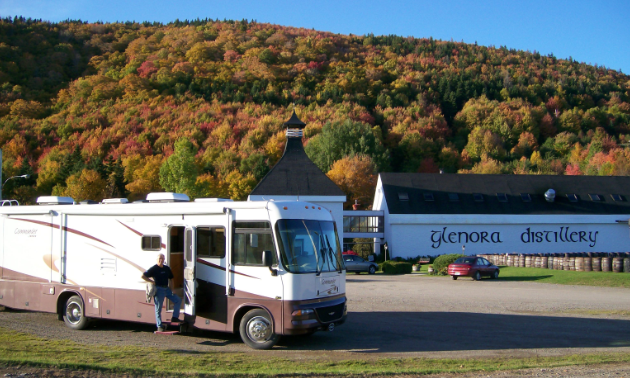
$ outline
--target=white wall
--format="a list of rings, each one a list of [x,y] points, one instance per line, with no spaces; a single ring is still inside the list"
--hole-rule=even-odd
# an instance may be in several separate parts
[[[392,257],[411,257],[426,255],[435,255],[451,253],[461,253],[464,245],[466,254],[499,253],[547,253],[570,252],[623,252],[630,251],[630,232],[627,221],[629,216],[608,215],[588,216],[541,215],[533,216],[500,216],[480,215],[474,216],[454,215],[450,216],[442,215],[390,215],[390,231],[386,236]],[[616,220],[625,220],[627,223],[617,223]]]

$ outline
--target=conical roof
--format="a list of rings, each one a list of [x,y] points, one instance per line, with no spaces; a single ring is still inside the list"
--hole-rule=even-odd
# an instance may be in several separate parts
[[[293,113],[289,120],[282,125],[288,128],[292,128],[303,129],[306,125],[304,122],[299,119],[295,112],[294,110]]]
[[[301,137],[290,137],[288,136],[283,156],[271,170],[258,184],[249,195],[275,196],[292,196],[296,195],[305,196],[345,196],[345,193],[314,164],[305,153],[302,142]],[[289,128],[304,128],[306,124],[300,120],[294,111],[292,117],[283,124]]]

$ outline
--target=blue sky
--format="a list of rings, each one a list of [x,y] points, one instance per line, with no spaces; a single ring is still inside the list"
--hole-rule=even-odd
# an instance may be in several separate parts
[[[601,65],[630,74],[630,0],[597,1],[509,0],[500,1],[466,0],[401,1],[367,0],[360,1],[346,0],[289,1],[269,0],[248,1],[230,0],[217,1],[213,0],[152,0],[56,0],[0,0],[0,17],[19,15],[56,22],[70,18],[93,22],[138,21],[157,21],[165,23],[177,19],[211,18],[216,19],[253,20],[287,26],[303,27],[336,33],[362,35],[366,34],[411,36],[460,41],[534,51],[546,54],[552,53],[559,58],[571,57],[577,61]]]

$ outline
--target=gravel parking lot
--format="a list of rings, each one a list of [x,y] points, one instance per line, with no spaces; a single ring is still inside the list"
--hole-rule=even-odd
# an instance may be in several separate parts
[[[102,321],[95,322],[89,330],[71,331],[52,314],[11,311],[0,312],[0,319],[5,327],[41,336],[73,340],[82,343],[116,345],[133,344],[181,350],[266,353],[290,359],[355,359],[381,357],[469,358],[510,356],[519,357],[564,355],[599,352],[630,352],[630,289],[555,285],[485,279],[479,282],[463,278],[456,281],[443,277],[431,277],[418,274],[398,276],[351,274],[347,276],[348,321],[331,333],[320,332],[310,337],[284,337],[273,351],[254,351],[246,347],[236,335],[211,332],[200,332],[187,336],[158,336],[153,334],[154,326],[131,323]],[[168,343],[164,343],[164,337],[169,337]]]

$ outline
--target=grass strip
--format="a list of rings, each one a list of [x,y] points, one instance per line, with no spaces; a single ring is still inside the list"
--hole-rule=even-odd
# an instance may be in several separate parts
[[[630,353],[607,353],[546,357],[521,358],[453,359],[406,358],[402,359],[382,358],[333,361],[302,360],[298,362],[283,358],[271,357],[266,352],[250,353],[234,353],[167,350],[145,347],[129,346],[87,345],[65,340],[46,339],[6,329],[0,327],[0,363],[7,365],[21,365],[78,370],[93,370],[115,373],[161,376],[248,376],[340,375],[349,376],[414,374],[419,375],[441,373],[487,372],[501,370],[508,370],[616,363],[630,363]]]
[[[609,287],[630,288],[630,273],[596,272],[587,272],[556,270],[537,268],[511,267],[504,266],[500,266],[500,281],[536,282],[565,285],[577,285],[603,287]],[[423,273],[427,272],[428,266],[424,264],[419,272]],[[440,276],[442,277],[451,277],[449,276]]]
[[[500,279],[508,281],[532,281],[546,283],[568,285],[579,285],[605,287],[613,287],[630,288],[630,273],[596,272],[586,272],[544,269],[540,268],[533,268],[513,267],[501,266]]]

